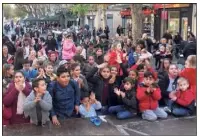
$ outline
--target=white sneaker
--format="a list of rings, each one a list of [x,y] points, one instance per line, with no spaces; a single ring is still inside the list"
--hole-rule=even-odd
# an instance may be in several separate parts
[[[164,111],[168,113],[171,113],[171,111],[168,106],[167,106],[163,108]]]

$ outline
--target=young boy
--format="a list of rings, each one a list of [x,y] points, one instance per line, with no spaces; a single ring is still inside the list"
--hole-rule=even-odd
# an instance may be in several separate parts
[[[30,116],[31,122],[32,123],[41,126],[45,125],[49,121],[49,111],[51,110],[52,106],[52,98],[48,91],[46,91],[46,87],[47,87],[44,79],[40,78],[33,80],[32,85],[33,90],[30,94],[26,99],[25,103],[24,104],[24,110],[25,116]]]
[[[170,93],[169,97],[170,97],[172,102],[170,102],[170,106],[169,106],[171,109],[172,114],[174,114],[176,116],[187,116],[193,114],[194,110],[194,103],[195,98],[192,90],[194,90],[189,87],[189,81],[186,79],[182,77],[180,77],[177,82],[178,84],[178,88],[176,92],[174,92]]]
[[[82,97],[81,102],[82,103],[79,108],[79,111],[82,116],[86,118],[96,117],[97,115],[95,110],[98,110],[102,108],[101,104],[100,102],[96,100],[95,95],[93,92],[90,94],[90,98],[87,91]]]
[[[161,98],[161,92],[159,87],[155,84],[155,80],[154,76],[150,71],[149,73],[148,71],[144,73],[144,78],[143,83],[141,83],[139,87],[137,89],[137,93],[136,95],[139,102],[139,107],[140,111],[142,114],[142,118],[150,121],[154,121],[158,118],[156,117],[163,118],[167,118],[168,115],[167,114],[163,109],[159,108],[158,103],[158,102]]]
[[[138,111],[137,110],[136,92],[134,89],[135,84],[133,80],[130,78],[128,77],[124,79],[124,90],[125,92],[120,91],[120,89],[115,88],[114,91],[117,96],[120,97],[123,103],[123,105],[113,106],[110,107],[108,111],[113,114],[117,114],[117,118],[120,119],[125,119],[130,118],[134,116],[134,112]]]
[[[30,66],[30,60],[29,62],[26,58],[26,60],[24,60],[22,72],[23,72],[27,80],[30,81],[35,78],[36,78],[38,71],[36,69],[32,69]]]

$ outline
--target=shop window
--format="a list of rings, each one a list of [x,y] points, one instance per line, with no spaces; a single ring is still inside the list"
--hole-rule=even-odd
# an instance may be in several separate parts
[[[175,35],[177,31],[178,32],[179,32],[180,24],[179,25],[180,21],[179,23],[180,16],[180,12],[178,11],[168,11],[168,30],[173,34],[171,35]]]

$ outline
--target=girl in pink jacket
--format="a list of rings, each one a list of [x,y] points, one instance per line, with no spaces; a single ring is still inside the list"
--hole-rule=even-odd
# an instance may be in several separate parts
[[[63,44],[62,55],[62,59],[65,60],[71,60],[75,54],[76,52],[76,47],[74,43],[70,34],[68,34],[64,39]]]

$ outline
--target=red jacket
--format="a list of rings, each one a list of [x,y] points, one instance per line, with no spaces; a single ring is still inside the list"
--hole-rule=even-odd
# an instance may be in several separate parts
[[[188,79],[191,86],[196,86],[197,79],[196,68],[186,68],[184,69],[183,69],[179,75],[180,77],[184,77],[184,78]]]
[[[19,91],[17,91],[16,87],[15,89],[15,85],[13,81],[9,86],[6,93],[3,98],[3,103],[5,107],[9,107],[12,111],[12,116],[10,120],[10,124],[15,124],[28,123],[29,121],[29,119],[25,119],[23,114],[21,115],[16,114],[17,110],[17,104]],[[25,88],[22,92],[27,96],[29,95],[32,89],[31,88],[30,84],[27,81],[26,83]]]
[[[147,87],[142,86],[138,86],[137,91],[137,92],[136,96],[139,102],[139,108],[141,112],[142,112],[149,109],[150,110],[155,110],[158,106],[158,102],[161,98],[161,93],[160,88],[154,88],[156,89],[152,92],[154,93],[148,94],[146,93]]]
[[[193,93],[192,89],[189,89],[185,91],[180,91],[180,90],[176,92],[176,96],[177,98],[176,103],[182,106],[186,107],[192,103],[192,100],[193,102],[195,98]]]
[[[155,80],[157,80],[157,73],[152,69],[154,68],[148,68],[148,71],[152,72],[154,76]],[[138,79],[138,83],[142,83],[143,81],[144,75],[139,75]],[[137,70],[138,65],[136,64],[132,66],[129,70],[129,71],[132,70]]]

